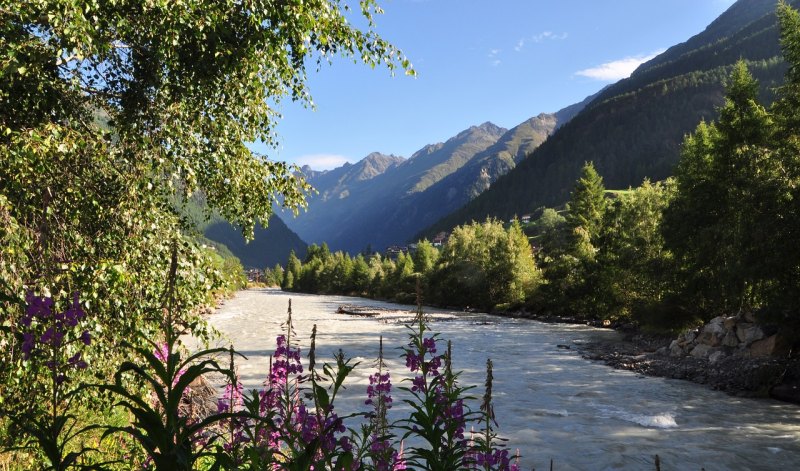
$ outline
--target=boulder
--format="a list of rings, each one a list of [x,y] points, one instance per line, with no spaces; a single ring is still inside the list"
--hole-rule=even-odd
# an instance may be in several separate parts
[[[722,326],[724,322],[725,318],[722,316],[717,316],[709,321],[707,325],[718,325]]]
[[[746,342],[746,336],[747,330],[753,327],[753,324],[748,322],[740,322],[736,327],[736,333],[738,338],[740,342]]]
[[[723,324],[723,317],[716,317],[710,321],[707,325],[703,327],[703,330],[699,340],[701,343],[713,346],[718,346],[721,344],[726,332],[726,330]]]
[[[681,335],[686,343],[691,343],[697,338],[698,332],[696,329],[692,329]]]
[[[723,321],[723,325],[726,330],[734,330],[736,326],[738,321],[737,317],[732,316],[730,317],[725,317]]]
[[[727,331],[721,343],[722,346],[731,347],[737,347],[739,344],[739,340],[734,330],[727,330]]]
[[[721,350],[716,350],[708,356],[708,361],[712,364],[716,363],[725,356],[725,353]]]
[[[743,333],[743,337],[742,342],[748,345],[752,344],[754,342],[764,339],[765,336],[763,331],[759,326],[750,324],[752,325],[745,329]]]
[[[775,356],[784,353],[784,348],[777,333],[773,335],[753,342],[750,347],[750,355],[757,358],[762,357]]]
[[[771,397],[784,401],[800,404],[800,382],[796,382],[792,383],[786,383],[777,385],[770,390]]]
[[[696,346],[690,351],[690,355],[696,358],[702,359],[706,359],[712,350],[711,346],[707,344],[701,343]]]
[[[686,353],[685,352],[681,345],[679,344],[677,340],[673,340],[669,346],[669,348],[668,346],[670,356],[677,357],[682,356]]]

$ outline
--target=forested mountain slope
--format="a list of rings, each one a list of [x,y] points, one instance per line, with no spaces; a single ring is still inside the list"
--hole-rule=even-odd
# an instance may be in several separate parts
[[[761,100],[771,101],[773,88],[780,84],[785,68],[780,52],[774,2],[770,0],[740,0],[701,33],[684,43],[673,47],[640,67],[630,77],[604,89],[592,102],[488,190],[465,206],[424,231],[422,235],[430,235],[471,220],[481,220],[488,216],[506,218],[531,212],[539,207],[557,205],[565,202],[584,162],[592,160],[608,187],[617,188],[639,185],[644,178],[659,180],[670,176],[678,159],[680,144],[685,134],[692,131],[701,119],[710,120],[716,118],[716,108],[723,103],[723,85],[735,61],[742,57],[748,61],[753,74],[761,83]]]
[[[260,223],[255,226],[253,240],[246,242],[240,229],[223,220],[216,221],[204,229],[204,236],[211,240],[225,245],[232,253],[238,257],[244,267],[262,269],[279,264],[286,265],[290,252],[294,251],[298,257],[304,257],[306,252],[306,243],[296,234],[289,229],[280,217],[272,215],[269,220],[268,227],[263,227]]]
[[[197,239],[214,247],[222,257],[236,257],[245,268],[253,268],[262,269],[273,266],[278,263],[285,265],[292,250],[298,256],[303,258],[306,252],[307,244],[288,228],[281,218],[275,214],[271,216],[266,227],[259,223],[255,225],[253,239],[247,243],[243,237],[241,228],[232,225],[216,213],[209,215],[209,210],[204,197],[199,193],[184,201],[175,203],[176,209],[196,233]]]

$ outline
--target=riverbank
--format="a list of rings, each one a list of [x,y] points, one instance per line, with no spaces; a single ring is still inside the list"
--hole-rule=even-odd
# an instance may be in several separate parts
[[[626,335],[625,340],[618,342],[596,342],[577,346],[582,356],[587,359],[602,362],[611,367],[633,371],[645,375],[685,380],[707,385],[712,389],[724,391],[734,396],[751,397],[770,397],[789,402],[800,404],[800,362],[796,359],[771,357],[759,358],[726,357],[712,363],[708,360],[686,355],[677,357],[669,355],[666,349],[671,341],[658,337],[652,337],[641,334]]]
[[[559,345],[560,348],[570,348],[579,351],[582,357],[588,360],[601,362],[613,368],[632,371],[643,375],[690,381],[739,397],[763,398],[768,397],[800,405],[800,359],[788,356],[772,356],[757,358],[749,358],[741,356],[722,356],[711,361],[707,358],[700,358],[690,355],[670,355],[670,347],[676,339],[672,336],[644,334],[630,324],[605,324],[601,321],[590,322],[567,316],[538,316],[523,311],[513,312],[495,312],[494,315],[530,319],[553,324],[578,324],[617,330],[625,335],[618,341],[600,341],[575,343],[571,345]]]

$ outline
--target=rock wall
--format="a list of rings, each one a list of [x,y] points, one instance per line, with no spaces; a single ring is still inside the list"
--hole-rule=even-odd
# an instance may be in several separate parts
[[[716,317],[704,326],[686,331],[659,352],[675,357],[690,356],[708,361],[713,364],[727,357],[750,358],[763,358],[783,355],[788,352],[788,347],[778,333],[772,332],[756,324],[751,314],[746,314],[741,316],[725,317]]]

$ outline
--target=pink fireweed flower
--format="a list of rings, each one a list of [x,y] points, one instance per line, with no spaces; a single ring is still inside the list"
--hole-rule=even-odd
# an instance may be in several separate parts
[[[241,382],[237,381],[236,385],[229,383],[226,386],[223,395],[218,399],[217,404],[218,413],[229,412],[233,412],[241,409],[243,405],[243,386]]]
[[[411,372],[424,371],[434,376],[438,375],[442,364],[442,357],[435,355],[437,351],[435,340],[432,336],[423,339],[421,352],[415,351],[416,347],[413,342],[408,344],[409,348],[405,350],[406,365]],[[423,384],[418,384],[416,390],[424,390]],[[427,355],[430,355],[430,359],[426,360]],[[420,381],[424,382],[424,378]]]
[[[367,388],[367,399],[364,404],[373,405],[373,411],[369,416],[373,429],[370,437],[369,450],[375,471],[390,471],[394,469],[397,453],[392,449],[386,418],[387,411],[392,407],[392,401],[391,392],[392,386],[389,372],[384,372],[383,351],[383,342],[381,337],[379,355],[377,363],[378,371],[369,376],[369,384]]]
[[[23,335],[23,342],[21,347],[23,360],[26,360],[30,358],[33,349],[35,345],[35,335],[29,332],[25,332]]]
[[[157,346],[153,353],[156,358],[160,361],[166,365],[168,361],[170,356],[170,352],[169,347],[165,342]],[[181,368],[176,374],[173,380],[173,385],[177,384],[177,383],[186,370]]]
[[[402,440],[400,444],[400,449],[394,453],[392,459],[393,463],[392,467],[392,471],[399,471],[407,469],[404,456],[404,451],[403,449],[404,445]]]
[[[217,407],[217,413],[230,413],[238,411],[242,408],[244,403],[242,391],[242,384],[237,381],[236,387],[229,383],[226,387],[222,397],[218,398]],[[231,435],[222,447],[227,451],[231,451],[239,445],[248,441],[245,435],[244,430],[245,421],[238,418],[224,419],[220,424],[223,428],[230,427]]]
[[[274,375],[274,383],[280,383],[285,382],[289,375],[302,373],[303,369],[300,358],[301,353],[299,348],[292,348],[288,346],[285,335],[281,335],[276,338],[277,347],[273,356],[274,360],[272,368],[272,375]]]
[[[368,398],[365,402],[366,405],[373,405],[375,398],[380,398],[387,410],[391,408],[392,399],[391,394],[391,389],[392,385],[390,379],[390,374],[388,373],[376,373],[369,376],[369,385],[367,388],[367,394]]]

